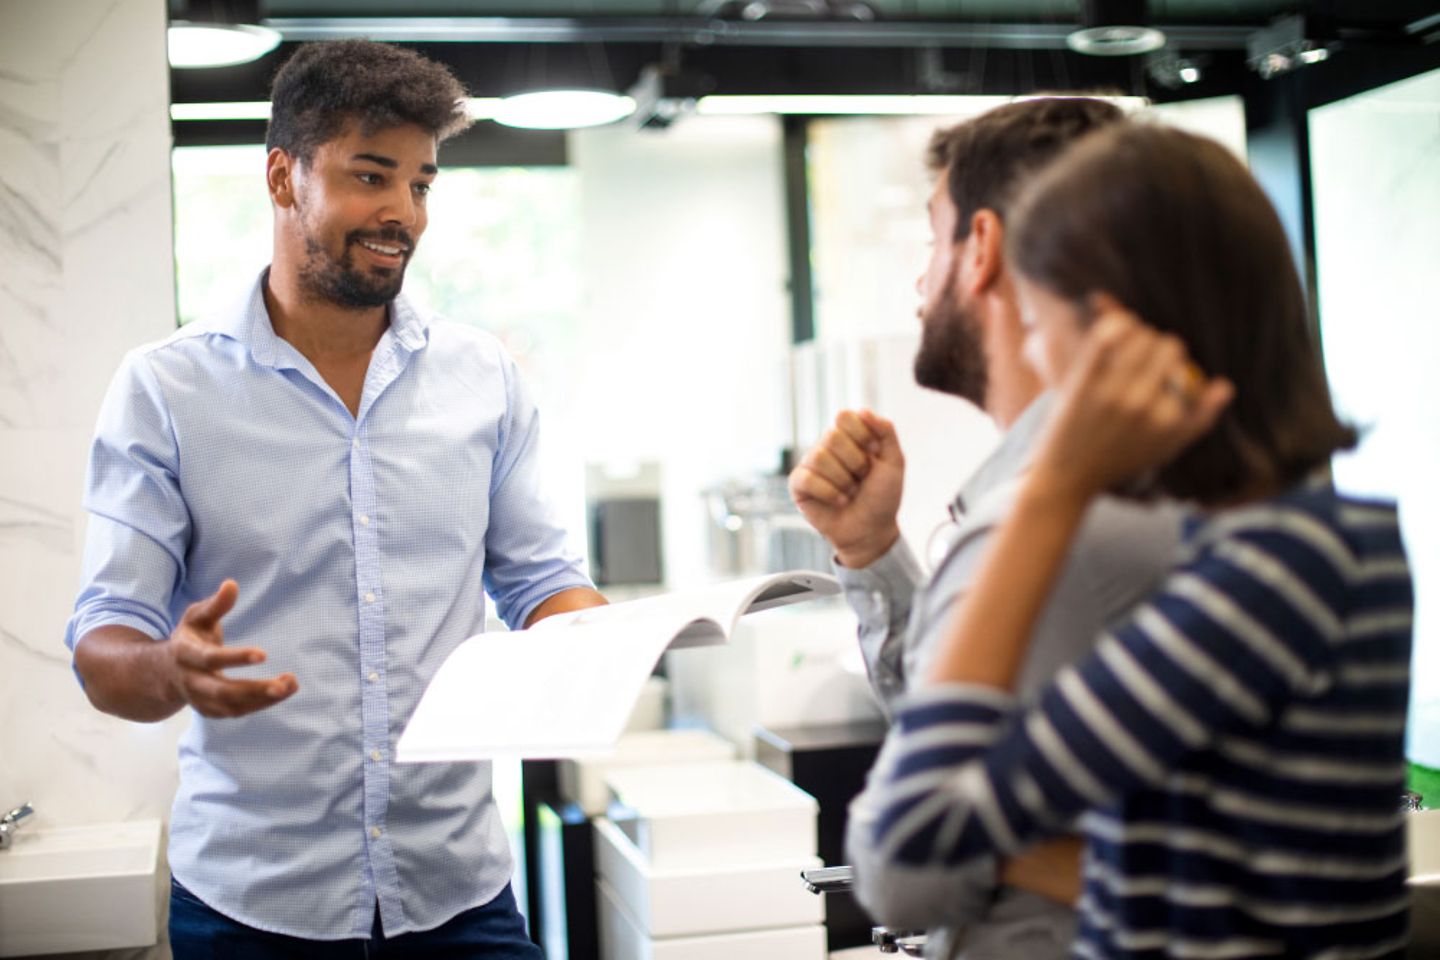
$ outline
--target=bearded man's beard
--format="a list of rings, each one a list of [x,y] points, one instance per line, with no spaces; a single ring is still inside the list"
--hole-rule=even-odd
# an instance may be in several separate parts
[[[921,342],[914,361],[914,379],[921,386],[964,399],[983,408],[988,384],[987,371],[979,324],[970,305],[960,303],[954,295],[953,279],[931,311],[923,315]]]
[[[352,231],[346,235],[343,255],[339,259],[333,258],[314,235],[306,235],[306,258],[300,269],[299,278],[301,285],[311,297],[351,309],[364,309],[388,305],[401,292],[406,267],[414,245],[405,231],[393,229],[373,232]],[[398,267],[390,270],[360,269],[356,265],[351,251],[362,239],[404,248],[404,258]]]

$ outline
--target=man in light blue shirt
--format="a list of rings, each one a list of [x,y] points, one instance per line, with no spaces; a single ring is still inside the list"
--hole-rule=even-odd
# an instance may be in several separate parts
[[[82,588],[66,634],[77,672],[97,708],[133,720],[153,722],[191,705],[197,715],[180,743],[180,784],[170,824],[171,944],[176,956],[327,956],[329,950],[390,949],[407,956],[534,957],[508,885],[512,867],[486,764],[393,767],[393,746],[435,669],[463,639],[483,629],[486,591],[512,628],[564,611],[602,604],[538,491],[537,411],[500,344],[484,333],[431,321],[399,297],[405,267],[424,229],[438,143],[464,127],[464,91],[445,68],[403,49],[364,40],[301,46],[275,80],[266,176],[275,216],[273,262],[241,300],[125,358],[104,402],[91,453],[85,503],[91,515]]]

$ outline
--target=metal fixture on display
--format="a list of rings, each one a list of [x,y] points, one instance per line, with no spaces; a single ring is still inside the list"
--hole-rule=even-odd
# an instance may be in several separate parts
[[[13,842],[15,832],[23,821],[34,813],[32,805],[27,802],[17,807],[0,817],[0,850],[9,848]]]
[[[257,60],[277,47],[283,37],[275,28],[260,25],[258,0],[188,0],[183,16],[170,22],[167,32],[167,49],[170,66],[178,68],[206,68],[228,66]]]
[[[799,513],[789,495],[786,475],[780,473],[732,480],[706,490],[703,495],[710,522],[708,530],[711,571],[719,576],[738,577],[795,569],[829,570],[830,551],[828,546]]]

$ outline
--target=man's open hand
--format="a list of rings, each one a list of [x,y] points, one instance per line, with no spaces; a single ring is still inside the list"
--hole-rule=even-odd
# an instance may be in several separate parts
[[[222,619],[233,607],[239,591],[235,581],[227,579],[213,595],[190,606],[169,638],[171,684],[177,695],[201,714],[208,717],[237,717],[269,707],[291,696],[299,687],[293,674],[287,673],[268,679],[258,680],[229,678],[220,672],[224,669],[255,664],[265,661],[265,653],[257,647],[225,648]]]
[[[832,545],[841,564],[852,569],[867,566],[888,551],[900,536],[897,519],[904,477],[904,458],[892,423],[867,410],[846,410],[837,415],[835,423],[801,461],[788,478],[790,494],[805,519]]]

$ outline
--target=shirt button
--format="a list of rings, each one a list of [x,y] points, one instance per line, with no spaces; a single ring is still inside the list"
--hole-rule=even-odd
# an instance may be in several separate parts
[[[370,519],[368,515],[361,515],[359,518],[359,522],[364,526],[368,526],[370,523]]]
[[[377,839],[381,837],[382,833],[381,829],[377,826],[373,826],[370,831],[371,837]]]
[[[371,751],[370,757],[372,761],[379,762],[382,758],[382,753],[377,749]]]
[[[367,675],[367,680],[372,683],[378,682],[380,678],[378,672],[372,671]]]
[[[352,438],[352,448],[358,450],[360,447],[360,442],[358,438]]]
[[[374,603],[376,599],[375,593],[371,592],[366,592],[364,595],[364,599],[366,603]]]

